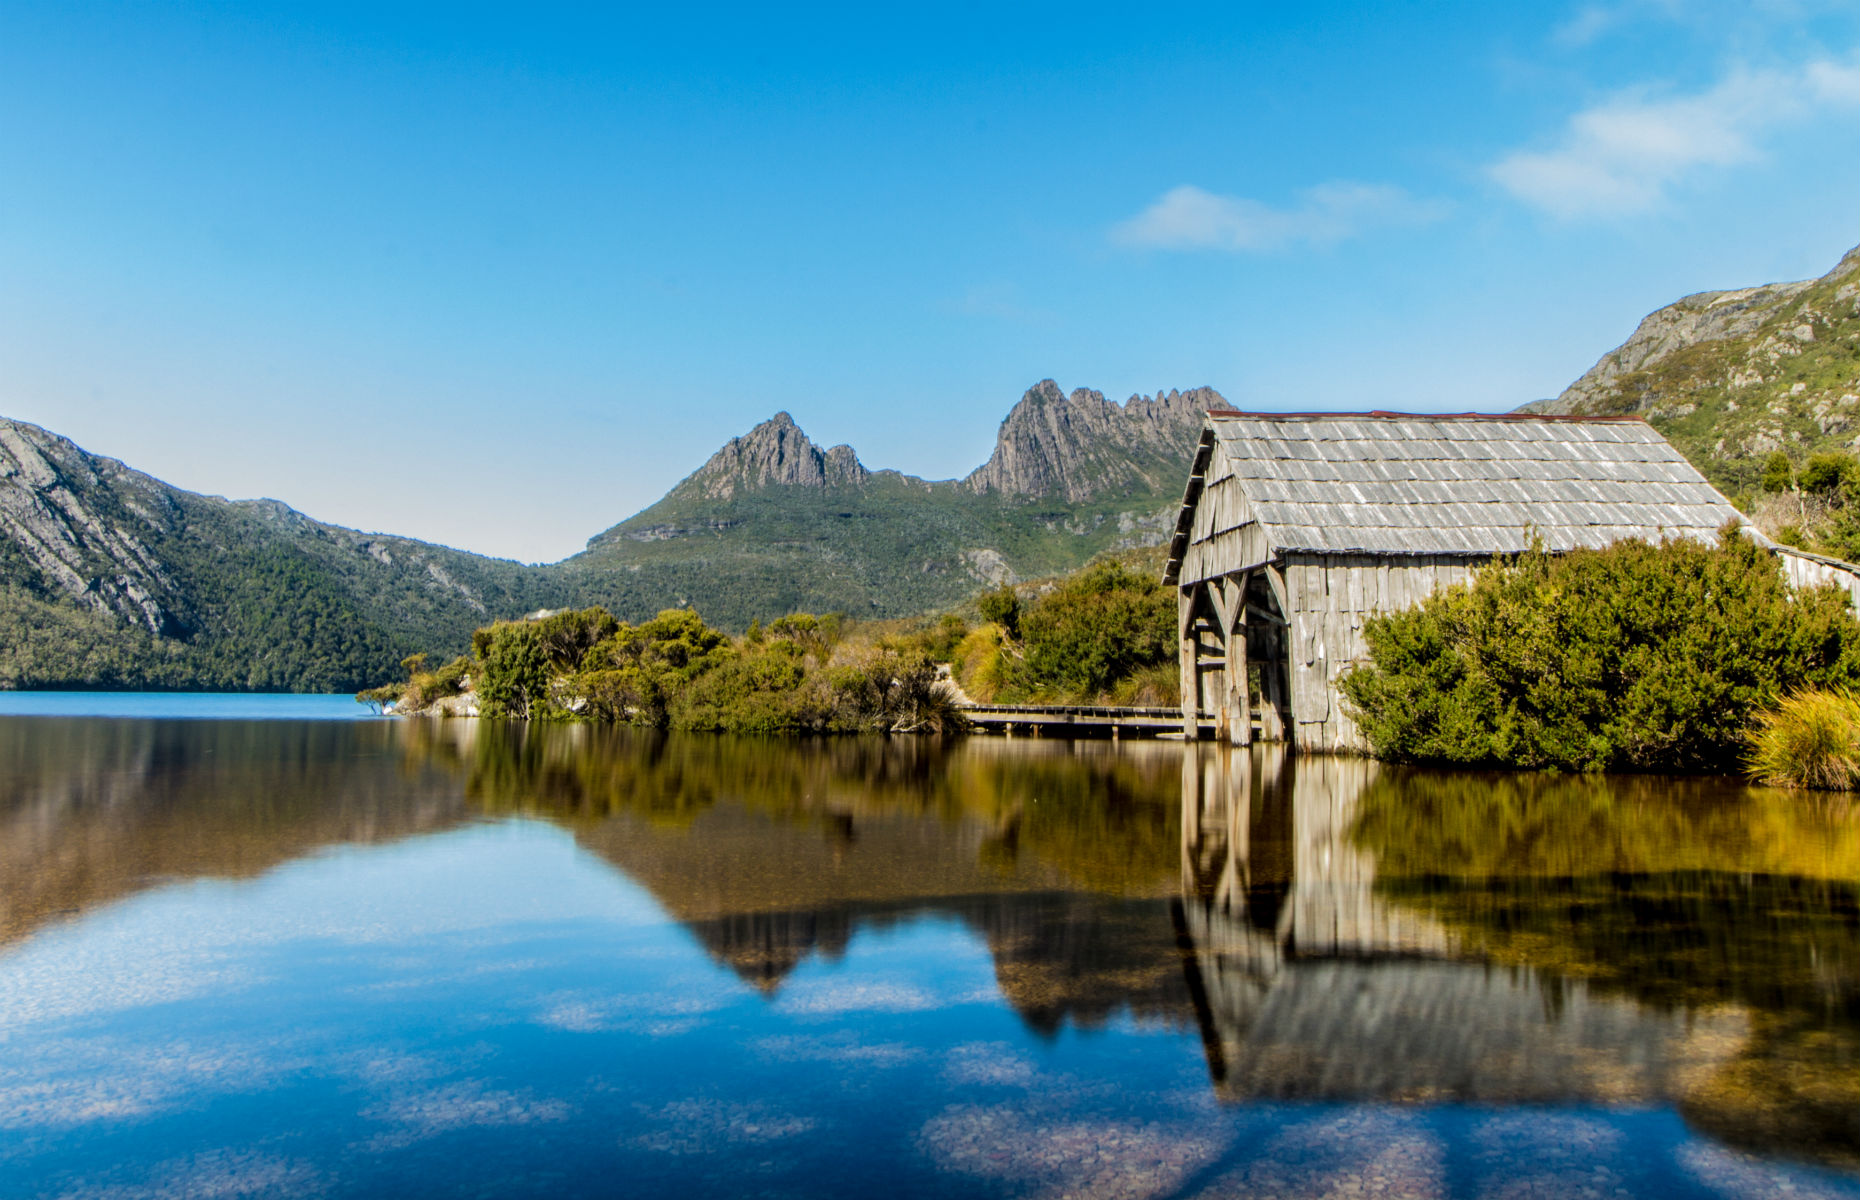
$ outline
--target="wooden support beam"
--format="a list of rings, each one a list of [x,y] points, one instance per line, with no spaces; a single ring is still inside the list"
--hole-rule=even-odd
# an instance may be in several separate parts
[[[1214,685],[1209,691],[1207,702],[1215,716],[1215,740],[1224,742],[1230,739],[1235,715],[1232,711],[1230,673],[1227,668],[1232,658],[1230,642],[1232,618],[1235,603],[1229,579],[1217,577],[1207,581],[1207,593],[1213,612],[1213,629],[1220,658],[1220,678],[1208,681]],[[1204,658],[1197,665],[1204,670],[1213,669],[1213,664]]]
[[[1292,607],[1285,578],[1278,567],[1268,564],[1261,568],[1278,611],[1276,622],[1280,627],[1278,635],[1286,644],[1287,652],[1284,659],[1268,663],[1262,673],[1261,718],[1261,738],[1267,741],[1284,741],[1286,732],[1282,714],[1289,705],[1290,660],[1298,648],[1293,644]]]
[[[1284,578],[1278,568],[1268,564],[1262,568],[1274,597],[1279,607],[1282,618],[1289,624],[1291,616],[1291,607]]]
[[[1246,607],[1246,621],[1250,624],[1270,624],[1288,626],[1289,622],[1279,615],[1249,603]]]
[[[1236,611],[1240,606],[1244,594],[1242,589],[1235,587],[1231,576],[1210,581],[1210,594],[1215,606],[1223,643],[1236,621]]]
[[[1282,713],[1287,701],[1286,689],[1289,682],[1289,663],[1282,660],[1262,672],[1262,741],[1285,741],[1285,726]]]
[[[1199,583],[1181,586],[1179,593],[1178,627],[1179,631],[1180,682],[1183,735],[1188,742],[1199,740],[1199,681],[1197,637],[1192,630],[1197,608]]]
[[[1252,720],[1247,639],[1247,606],[1245,600],[1251,577],[1251,572],[1241,572],[1230,586],[1231,603],[1224,619],[1228,647],[1227,660],[1228,704],[1233,714],[1229,724],[1230,740],[1239,745],[1250,744],[1252,736]]]

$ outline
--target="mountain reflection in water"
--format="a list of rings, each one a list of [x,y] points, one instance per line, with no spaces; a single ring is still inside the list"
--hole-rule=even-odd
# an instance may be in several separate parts
[[[805,963],[840,959],[858,932],[899,929],[925,917],[960,924],[988,949],[1000,997],[1042,1041],[1132,1023],[1200,1041],[1213,1096],[1234,1107],[1318,1103],[1676,1111],[1693,1131],[1761,1158],[1778,1155],[1851,1171],[1860,1159],[1860,818],[1822,800],[1707,781],[1444,774],[1219,746],[911,739],[781,742],[480,722],[343,725],[0,720],[0,960],[35,934],[179,877],[251,877],[329,846],[386,842],[508,818],[548,822],[647,892],[741,986],[773,1003]],[[1217,1183],[1223,1158],[1187,1182]]]

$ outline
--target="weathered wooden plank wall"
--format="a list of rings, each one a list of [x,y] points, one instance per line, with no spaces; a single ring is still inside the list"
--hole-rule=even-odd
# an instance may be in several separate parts
[[[1466,582],[1485,556],[1392,559],[1369,554],[1288,555],[1284,570],[1289,602],[1293,742],[1300,750],[1362,752],[1368,747],[1346,709],[1339,686],[1342,677],[1369,657],[1362,630],[1369,616],[1411,608],[1436,590]]]
[[[1271,549],[1235,476],[1228,456],[1217,445],[1206,468],[1206,481],[1196,504],[1187,547],[1179,573],[1179,581],[1185,585],[1258,566],[1272,557]]]
[[[1811,556],[1785,547],[1778,551],[1786,577],[1793,587],[1808,588],[1832,583],[1847,593],[1853,605],[1860,610],[1860,575],[1845,566],[1818,556]]]

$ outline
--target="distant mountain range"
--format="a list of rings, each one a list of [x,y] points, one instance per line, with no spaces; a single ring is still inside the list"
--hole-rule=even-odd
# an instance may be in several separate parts
[[[732,441],[655,505],[590,540],[588,550],[560,565],[582,590],[624,614],[644,613],[691,602],[706,617],[734,627],[796,609],[880,616],[912,614],[961,601],[985,585],[1074,568],[1105,549],[1158,544],[1165,539],[1205,410],[1227,402],[1210,388],[1132,399],[1121,405],[1083,388],[1066,395],[1049,379],[1029,390],[1002,423],[991,459],[963,480],[933,481],[864,466],[849,446],[821,449],[784,412]]]
[[[1113,402],[1083,388],[1068,395],[1049,379],[1030,389],[1005,417],[991,458],[962,480],[932,481],[865,466],[850,446],[819,447],[783,412],[728,443],[655,505],[593,537],[584,552],[555,565],[527,566],[400,538],[320,524],[273,500],[233,501],[184,492],[30,424],[0,420],[0,686],[347,690],[381,681],[407,652],[461,653],[476,625],[546,607],[600,603],[627,620],[685,604],[728,629],[798,609],[887,618],[955,605],[987,585],[1073,569],[1103,550],[1161,543],[1170,524],[1204,410],[1228,405],[1209,388]],[[1642,413],[1729,495],[1749,493],[1768,454],[1860,445],[1860,248],[1821,279],[1689,296],[1648,316],[1635,333],[1556,398],[1524,407],[1551,413]]]
[[[407,652],[458,653],[477,625],[541,608],[601,603],[628,620],[687,603],[726,628],[802,609],[888,618],[957,603],[987,584],[1074,568],[1102,550],[1162,541],[1204,410],[1226,402],[1209,388],[1114,403],[1087,389],[1067,394],[1046,380],[1029,391],[1004,420],[991,459],[965,479],[934,482],[864,467],[850,447],[819,448],[783,413],[732,440],[656,505],[592,538],[586,551],[558,564],[531,566],[316,522],[274,500],[232,501],[182,491],[30,424],[0,420],[0,686],[349,690],[384,679]]]

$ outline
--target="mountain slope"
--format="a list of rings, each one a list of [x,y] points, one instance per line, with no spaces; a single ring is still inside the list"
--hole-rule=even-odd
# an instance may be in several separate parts
[[[952,605],[999,581],[1067,572],[1101,551],[1163,541],[1205,410],[1226,405],[1211,388],[1134,398],[1120,405],[1084,388],[1068,395],[1048,379],[1029,390],[1003,420],[991,458],[962,480],[930,481],[864,466],[849,446],[819,447],[784,412],[728,443],[655,505],[591,538],[586,551],[553,566],[528,567],[417,542],[320,524],[274,501],[232,501],[184,492],[31,425],[0,419],[0,685],[339,690],[379,681],[406,652],[458,653],[477,624],[539,608],[601,603],[626,620],[689,604],[725,628],[799,609],[897,617]],[[1767,455],[1785,448],[1798,464],[1816,449],[1860,447],[1860,248],[1820,279],[1690,296],[1658,311],[1559,397],[1525,407],[1554,413],[1642,413],[1729,495],[1750,496]]]
[[[364,534],[314,521],[275,501],[232,501],[185,492],[32,425],[0,419],[0,649],[0,686],[202,687],[261,690],[346,690],[379,678],[385,665],[411,650],[462,651],[475,624],[552,597],[553,580],[530,568],[395,537]]]
[[[1799,462],[1815,450],[1860,447],[1860,287],[1860,247],[1819,279],[1689,296],[1646,317],[1628,341],[1608,354],[1556,399],[1526,406],[1529,410],[1554,413],[1644,415],[1720,488],[1735,496],[1754,489],[1765,457],[1781,447]]]

